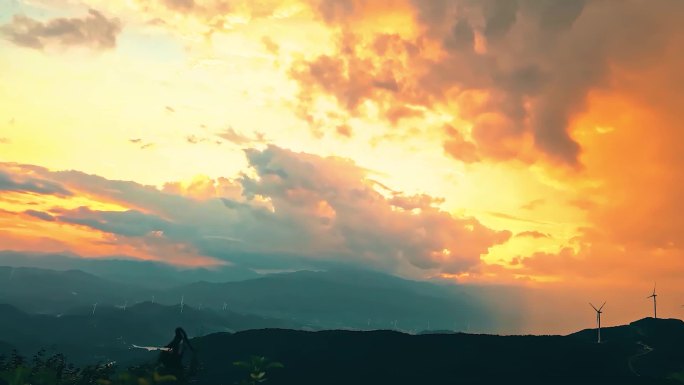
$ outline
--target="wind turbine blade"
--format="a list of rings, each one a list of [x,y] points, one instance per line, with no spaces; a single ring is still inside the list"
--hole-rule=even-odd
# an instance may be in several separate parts
[[[596,308],[593,304],[589,303],[592,308],[596,311],[598,312],[600,310]]]
[[[604,300],[604,302],[600,307],[598,310],[599,311],[601,311],[604,306],[605,306],[606,302]]]

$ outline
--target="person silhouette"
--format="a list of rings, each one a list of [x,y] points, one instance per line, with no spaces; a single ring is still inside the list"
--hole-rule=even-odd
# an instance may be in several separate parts
[[[169,374],[175,376],[178,382],[184,383],[186,379],[185,373],[185,369],[183,365],[183,357],[186,351],[190,351],[192,355],[192,359],[190,367],[190,374],[194,371],[194,367],[196,363],[196,359],[195,350],[189,340],[186,333],[182,328],[179,327],[175,329],[175,335],[172,341],[166,345],[166,349],[162,350],[159,357],[159,363],[161,367],[162,374]]]

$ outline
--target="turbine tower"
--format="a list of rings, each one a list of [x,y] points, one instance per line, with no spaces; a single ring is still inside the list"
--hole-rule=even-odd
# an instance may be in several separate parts
[[[596,311],[597,315],[597,342],[601,344],[601,319],[602,309],[604,306],[606,302],[605,302],[597,309],[593,304],[589,303],[592,308]]]
[[[181,297],[180,307],[180,311],[181,313],[183,312],[184,304],[184,296]]]
[[[92,311],[92,314],[94,317],[96,309],[98,303],[96,303],[98,302],[94,303]]]
[[[654,312],[654,318],[657,319],[657,297],[656,290],[656,286],[654,283],[654,287],[652,295],[648,296],[647,299],[649,298],[653,298]]]

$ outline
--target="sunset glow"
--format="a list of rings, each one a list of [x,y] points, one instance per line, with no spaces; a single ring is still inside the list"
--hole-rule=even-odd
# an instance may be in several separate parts
[[[671,297],[684,296],[684,237],[684,157],[680,110],[684,103],[683,2],[668,1],[578,2],[578,9],[557,3],[382,0],[227,1],[219,0],[13,0],[0,2],[0,221],[0,249],[31,253],[70,253],[85,258],[129,258],[161,261],[180,266],[238,265],[256,269],[315,268],[332,264],[362,266],[414,279],[441,279],[470,284],[499,284],[551,288],[571,302],[586,303],[583,295],[598,287],[614,302],[645,290],[656,280]],[[662,309],[679,318],[682,309],[674,303]],[[540,317],[534,325],[543,331],[552,328]],[[630,307],[614,318],[628,319]]]

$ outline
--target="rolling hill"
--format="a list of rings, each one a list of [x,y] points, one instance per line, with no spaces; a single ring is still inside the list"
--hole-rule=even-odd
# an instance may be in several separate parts
[[[411,335],[389,331],[354,332],[350,331],[331,331],[309,332],[286,330],[252,330],[233,334],[219,333],[195,339],[194,344],[202,353],[203,370],[197,382],[204,384],[220,383],[234,383],[244,376],[244,372],[229,363],[254,355],[261,355],[283,363],[285,367],[268,372],[271,384],[341,384],[545,384],[673,384],[680,383],[667,378],[684,368],[684,347],[679,339],[684,330],[682,321],[646,319],[612,329],[606,335],[606,342],[601,344],[594,343],[595,331],[588,330],[567,336],[507,336],[456,334],[435,334]],[[647,341],[651,350],[644,348],[643,341]]]

